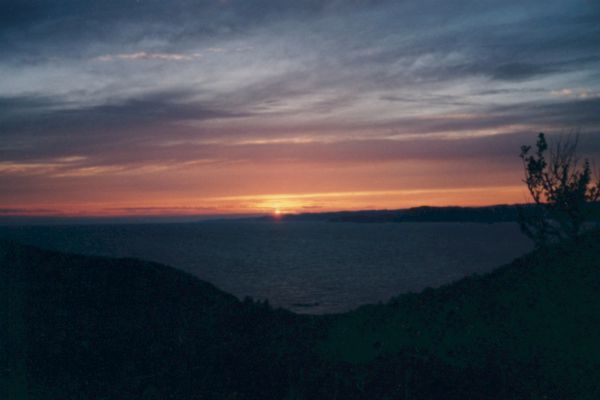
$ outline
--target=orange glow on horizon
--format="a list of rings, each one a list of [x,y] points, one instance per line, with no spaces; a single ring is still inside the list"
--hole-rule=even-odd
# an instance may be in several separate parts
[[[76,217],[164,216],[180,216],[238,214],[271,214],[277,216],[296,213],[363,210],[372,209],[400,209],[421,206],[478,206],[521,203],[528,202],[527,194],[522,186],[499,186],[501,187],[396,190],[305,193],[284,193],[211,197],[199,199],[189,198],[172,198],[162,199],[156,198],[151,201],[137,202],[133,199],[129,201],[70,204],[55,208],[50,204],[31,204],[14,213],[5,212],[1,215]]]
[[[336,152],[320,154],[317,147],[308,154],[300,153],[296,154],[285,148],[278,149],[277,156],[257,154],[251,159],[232,162],[198,163],[184,163],[168,168],[150,165],[137,166],[124,170],[83,171],[69,166],[72,158],[57,161],[64,170],[59,174],[37,169],[0,172],[0,179],[8,180],[11,190],[0,193],[0,216],[20,215],[29,216],[88,217],[225,215],[248,214],[273,215],[276,209],[283,214],[353,210],[398,209],[420,206],[475,206],[529,202],[525,186],[521,184],[522,173],[520,164],[494,160],[411,158],[370,162],[355,158],[361,154],[348,153],[343,148]],[[325,159],[311,160],[313,154]],[[233,159],[235,154],[226,154]]]

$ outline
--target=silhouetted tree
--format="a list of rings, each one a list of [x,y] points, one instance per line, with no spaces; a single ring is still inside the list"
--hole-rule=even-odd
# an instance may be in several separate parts
[[[593,182],[591,167],[588,159],[580,162],[576,153],[578,141],[576,136],[561,137],[549,146],[543,133],[539,133],[535,151],[529,146],[525,145],[521,147],[520,157],[523,162],[525,177],[524,181],[534,202],[533,206],[529,208],[523,207],[519,210],[519,223],[522,231],[533,240],[538,247],[544,245],[551,239],[577,239],[589,215],[589,203],[597,201],[600,197],[600,176]]]

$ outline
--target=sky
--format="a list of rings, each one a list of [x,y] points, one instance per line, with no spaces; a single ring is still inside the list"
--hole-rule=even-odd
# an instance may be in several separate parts
[[[593,0],[417,0],[295,0],[170,0],[0,0],[0,216],[109,216],[222,214],[400,208],[423,205],[478,205],[528,202],[519,155],[520,145],[534,143],[538,132],[556,135],[579,131],[580,153],[595,160],[600,154],[600,2]]]

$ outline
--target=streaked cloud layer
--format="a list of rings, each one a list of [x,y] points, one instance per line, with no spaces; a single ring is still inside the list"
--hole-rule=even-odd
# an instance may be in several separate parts
[[[593,158],[600,153],[600,4],[592,0],[476,1],[277,1],[273,0],[173,1],[0,0],[0,186],[0,213],[114,214],[255,212],[278,208],[285,210],[400,207],[422,204],[482,204],[525,200],[520,185],[519,144],[533,141],[537,131],[556,133],[580,130],[583,150]]]

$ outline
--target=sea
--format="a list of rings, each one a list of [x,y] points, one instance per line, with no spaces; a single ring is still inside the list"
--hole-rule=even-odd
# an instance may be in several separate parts
[[[114,257],[133,257],[166,264],[190,273],[242,299],[248,296],[256,300],[268,300],[272,306],[285,308],[295,312],[317,314],[345,312],[365,304],[385,302],[401,293],[418,292],[429,287],[435,288],[473,274],[484,274],[531,250],[533,245],[520,231],[516,223],[358,223],[249,221],[213,221],[189,223],[66,226],[0,226],[0,237],[59,251]]]

